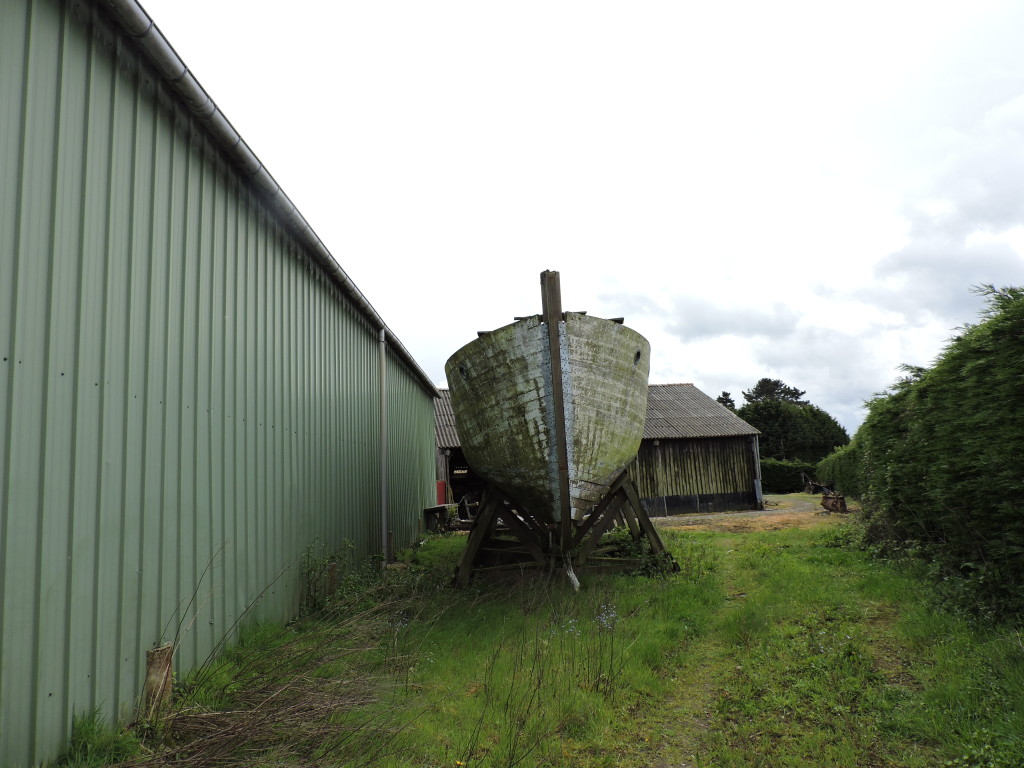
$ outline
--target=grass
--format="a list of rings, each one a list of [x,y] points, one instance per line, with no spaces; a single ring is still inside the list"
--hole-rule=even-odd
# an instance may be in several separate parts
[[[143,753],[142,742],[138,735],[129,730],[115,728],[105,723],[97,710],[74,719],[72,736],[67,750],[56,765],[68,768],[97,768],[111,764],[120,763],[134,758]]]
[[[363,574],[343,587],[324,610],[285,629],[263,627],[249,630],[242,643],[180,685],[174,714],[159,728],[144,734],[143,751],[113,757],[131,764],[188,765],[574,766],[987,766],[999,768],[1024,764],[1024,644],[1014,627],[983,627],[964,614],[944,609],[914,570],[872,560],[862,552],[842,547],[841,519],[804,515],[813,527],[759,530],[748,522],[739,531],[664,531],[664,538],[683,569],[675,576],[587,575],[578,594],[559,576],[493,583],[475,582],[467,590],[453,591],[446,585],[466,539],[454,535],[431,539],[376,581]]]
[[[675,556],[685,564],[684,575],[674,578],[635,576],[606,576],[586,579],[584,590],[575,594],[561,573],[549,579],[535,578],[503,585],[477,585],[469,592],[448,595],[443,610],[423,618],[423,625],[408,633],[409,655],[418,660],[409,673],[408,701],[424,713],[403,734],[408,751],[395,765],[504,765],[551,763],[615,744],[622,719],[652,696],[666,693],[682,645],[709,622],[719,595],[712,579],[705,578],[713,567],[713,551],[702,542],[680,542]]]
[[[722,569],[726,600],[713,625],[683,669],[694,673],[700,687],[683,685],[671,696],[675,711],[701,723],[678,741],[669,721],[654,719],[668,734],[668,750],[674,740],[687,746],[679,757],[703,766],[848,766],[1024,765],[1024,685],[1024,653],[1019,634],[1009,628],[986,629],[936,605],[916,574],[881,565],[854,551],[828,546],[836,538],[818,529],[717,537],[726,552]]]

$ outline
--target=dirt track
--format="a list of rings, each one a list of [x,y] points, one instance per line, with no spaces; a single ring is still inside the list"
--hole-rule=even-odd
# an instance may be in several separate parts
[[[657,527],[669,529],[705,530],[734,532],[748,532],[798,527],[805,528],[826,524],[831,519],[841,519],[841,515],[826,515],[820,503],[821,497],[807,494],[765,495],[766,509],[708,514],[683,515],[651,519]]]

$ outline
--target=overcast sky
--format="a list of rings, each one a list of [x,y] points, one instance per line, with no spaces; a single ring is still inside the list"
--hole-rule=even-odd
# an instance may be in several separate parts
[[[1024,3],[984,1],[712,2],[365,0],[238,2],[234,0],[143,0],[145,9],[347,272],[433,380],[444,385],[444,360],[476,335],[540,310],[539,272],[560,270],[564,308],[620,317],[652,342],[651,383],[690,382],[713,397],[726,389],[742,405],[741,391],[767,375],[797,387],[854,433],[864,416],[863,402],[895,381],[900,363],[929,365],[958,326],[976,320],[982,301],[969,290],[974,283],[1024,284]]]

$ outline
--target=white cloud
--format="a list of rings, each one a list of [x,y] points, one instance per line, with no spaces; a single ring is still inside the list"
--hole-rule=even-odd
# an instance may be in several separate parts
[[[855,6],[803,1],[686,4],[659,0],[643,4],[524,1],[513,6],[446,0],[426,5],[405,0],[339,4],[316,0],[238,5],[226,0],[146,0],[146,9],[350,275],[432,378],[441,381],[446,358],[482,331],[539,310],[539,271],[561,270],[564,306],[625,319],[653,342],[652,381],[692,381],[713,395],[748,388],[767,375],[799,387],[852,430],[860,420],[860,402],[893,382],[899,363],[928,364],[955,327],[974,320],[981,303],[968,289],[974,283],[1024,284],[1024,48],[1019,43],[1024,6],[1000,0],[868,0]]]
[[[731,335],[743,337],[784,337],[794,333],[799,317],[796,311],[779,302],[751,305],[741,298],[731,303],[727,296],[719,296],[717,300],[727,302],[720,305],[699,297],[678,298],[674,313],[674,319],[667,323],[666,329],[684,341],[696,341]]]

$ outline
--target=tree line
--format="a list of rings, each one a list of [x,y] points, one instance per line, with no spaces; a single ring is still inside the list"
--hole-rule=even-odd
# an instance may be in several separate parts
[[[839,447],[847,445],[850,441],[848,433],[829,413],[804,399],[805,392],[778,379],[762,378],[751,389],[741,391],[745,404],[737,409],[731,393],[723,391],[716,400],[732,410],[747,423],[760,431],[759,444],[762,459],[813,465]]]

